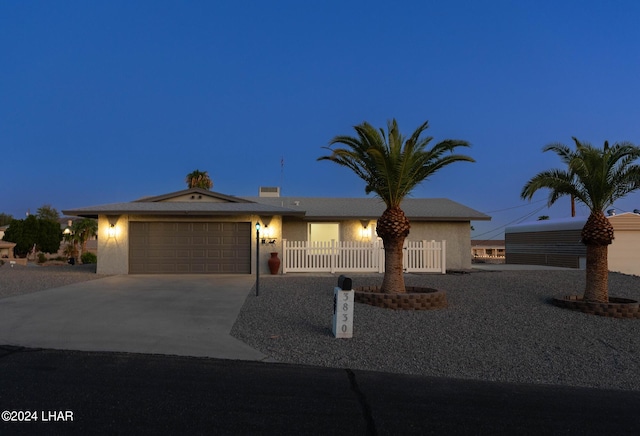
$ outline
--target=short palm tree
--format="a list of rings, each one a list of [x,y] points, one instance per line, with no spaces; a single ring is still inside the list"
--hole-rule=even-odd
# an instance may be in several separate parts
[[[185,181],[189,188],[199,188],[209,190],[213,188],[213,183],[208,174],[207,171],[199,171],[197,169],[186,175]]]
[[[87,252],[86,246],[88,240],[97,235],[98,228],[98,224],[96,220],[91,218],[84,218],[74,222],[71,227],[72,234],[77,242],[81,247],[81,255]]]
[[[561,196],[570,195],[590,208],[590,214],[581,232],[581,238],[587,249],[586,284],[583,301],[608,302],[608,246],[614,239],[613,228],[603,211],[617,200],[640,188],[640,165],[633,162],[640,157],[640,148],[628,142],[617,143],[610,147],[606,140],[603,148],[598,148],[586,143],[581,143],[574,136],[575,150],[563,144],[551,144],[543,148],[543,152],[554,151],[568,168],[548,170],[539,173],[526,183],[521,193],[521,198],[530,200],[535,192],[542,188],[550,189],[548,202],[549,206],[555,203]]]
[[[475,162],[471,157],[452,153],[456,148],[470,146],[466,141],[448,139],[427,148],[433,137],[420,137],[428,127],[428,122],[424,122],[407,139],[400,133],[396,120],[388,121],[386,134],[383,128],[377,129],[367,122],[354,126],[357,136],[335,136],[325,148],[331,151],[330,155],[321,157],[317,160],[328,160],[350,169],[366,183],[365,190],[367,194],[374,192],[385,204],[386,209],[378,220],[376,230],[378,235],[383,241],[385,253],[385,272],[380,292],[393,293],[406,292],[403,273],[403,244],[410,231],[410,223],[400,206],[403,200],[416,186],[443,167],[457,161]],[[335,144],[343,144],[345,148],[330,148]]]

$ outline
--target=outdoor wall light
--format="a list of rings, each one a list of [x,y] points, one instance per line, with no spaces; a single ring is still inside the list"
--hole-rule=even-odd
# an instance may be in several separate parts
[[[274,232],[273,233],[273,228],[270,228],[266,223],[262,231],[262,235],[261,243],[264,245],[268,243],[271,244],[275,244],[276,240],[273,236]]]
[[[368,220],[361,220],[362,227],[361,232],[361,238],[368,238],[370,237],[369,222]]]
[[[118,232],[118,227],[116,226],[118,222],[119,218],[119,216],[115,215],[113,216],[108,216],[106,217],[108,222],[107,234],[109,238],[114,238],[117,236]]]

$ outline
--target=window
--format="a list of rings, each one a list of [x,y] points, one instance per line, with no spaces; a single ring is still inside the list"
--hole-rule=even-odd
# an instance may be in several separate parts
[[[339,233],[339,223],[309,223],[309,242],[329,242],[333,240],[338,241],[340,240]]]

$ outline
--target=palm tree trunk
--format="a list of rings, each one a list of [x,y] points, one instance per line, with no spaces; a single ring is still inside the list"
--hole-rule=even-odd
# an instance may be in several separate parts
[[[403,260],[403,248],[405,237],[396,237],[394,238],[387,238],[383,239],[385,254],[385,271],[383,281],[379,292],[388,293],[405,293],[406,291],[404,279]]]
[[[608,245],[590,244],[586,246],[587,250],[586,269],[586,287],[583,299],[584,301],[601,302],[608,302]]]

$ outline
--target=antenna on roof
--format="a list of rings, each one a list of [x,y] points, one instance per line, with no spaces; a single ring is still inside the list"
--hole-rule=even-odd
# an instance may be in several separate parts
[[[280,163],[281,168],[280,181],[280,191],[282,191],[283,187],[284,169],[284,158],[282,155]]]

